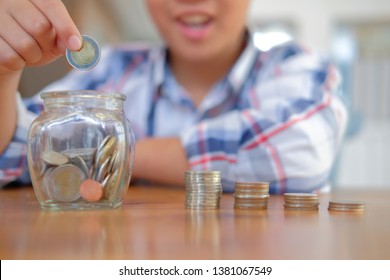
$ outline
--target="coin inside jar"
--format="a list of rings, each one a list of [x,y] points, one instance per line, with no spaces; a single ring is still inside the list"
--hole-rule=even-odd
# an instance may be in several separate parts
[[[85,173],[78,167],[72,164],[67,164],[56,167],[49,175],[49,184],[48,188],[49,196],[54,200],[64,202],[71,202],[77,200],[80,196],[80,186],[82,182],[86,179]]]
[[[103,189],[102,185],[98,182],[94,180],[90,179],[85,179],[87,180],[83,181],[80,187],[80,193],[81,197],[87,201],[92,202],[96,202],[100,200],[102,198],[103,194]]]
[[[44,151],[41,156],[42,160],[47,164],[55,166],[62,165],[68,163],[68,158],[64,155],[60,153],[50,150],[46,150],[48,151]]]
[[[100,48],[98,44],[94,39],[87,35],[82,35],[83,43],[82,48],[78,51],[70,51],[68,48],[66,51],[66,57],[71,66],[79,70],[88,70],[92,68],[97,64],[100,59]]]

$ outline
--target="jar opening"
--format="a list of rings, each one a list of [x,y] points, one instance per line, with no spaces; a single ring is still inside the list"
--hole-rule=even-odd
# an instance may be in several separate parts
[[[104,99],[106,98],[111,99],[116,99],[124,101],[127,97],[123,94],[115,92],[106,92],[94,90],[64,90],[62,91],[58,91],[44,92],[40,94],[40,97],[44,100],[54,98],[64,98],[91,99],[89,98]]]

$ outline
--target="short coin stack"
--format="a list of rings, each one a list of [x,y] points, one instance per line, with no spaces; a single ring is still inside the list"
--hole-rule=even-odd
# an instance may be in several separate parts
[[[117,150],[117,138],[113,136],[107,136],[97,148],[90,148],[70,149],[59,152],[51,150],[44,151],[41,156],[43,162],[42,181],[43,189],[53,201],[66,202],[73,202],[81,198],[86,201],[93,202],[99,201],[104,196],[109,200],[115,192],[115,188],[114,183],[118,175],[120,163],[120,156]]]
[[[234,202],[234,208],[241,209],[264,209],[268,207],[269,189],[269,183],[263,182],[235,182]]]
[[[318,210],[319,201],[318,196],[317,194],[311,193],[285,193],[284,196],[284,208],[288,210]]]
[[[365,203],[360,201],[352,201],[340,200],[336,200],[334,201],[330,201],[329,203],[328,210],[333,211],[355,212],[360,212],[364,211],[365,207]]]
[[[220,199],[222,194],[222,189],[221,176],[219,171],[185,171],[185,186],[186,190],[185,207],[189,209],[215,209],[219,208]]]

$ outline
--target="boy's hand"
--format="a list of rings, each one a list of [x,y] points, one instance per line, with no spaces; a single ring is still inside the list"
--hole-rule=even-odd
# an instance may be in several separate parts
[[[63,4],[60,0],[0,0],[0,75],[5,75],[20,71],[26,66],[35,66],[48,64],[60,56],[64,54],[66,48],[76,51],[82,47],[81,35],[78,30]]]

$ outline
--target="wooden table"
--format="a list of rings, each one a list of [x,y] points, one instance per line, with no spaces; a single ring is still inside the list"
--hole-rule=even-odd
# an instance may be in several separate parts
[[[0,259],[180,259],[268,259],[272,260],[285,259],[313,259],[318,260],[355,259],[390,259],[390,191],[354,192],[342,192],[320,195],[320,209],[316,211],[288,211],[283,209],[283,196],[271,196],[267,210],[238,210],[233,208],[234,200],[232,194],[224,194],[221,200],[220,208],[216,210],[189,210],[184,207],[185,193],[183,189],[159,186],[131,186],[122,207],[114,210],[68,211],[55,211],[41,210],[31,186],[0,189]],[[343,199],[362,200],[366,202],[366,210],[362,214],[350,213],[334,213],[327,210],[329,199]]]

